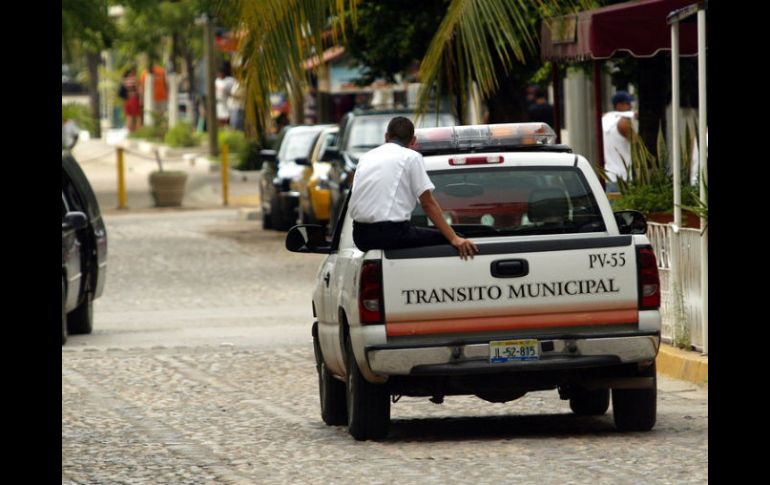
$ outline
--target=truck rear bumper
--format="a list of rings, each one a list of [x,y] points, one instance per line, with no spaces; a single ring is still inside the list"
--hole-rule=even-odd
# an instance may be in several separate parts
[[[604,338],[549,339],[540,340],[540,359],[536,361],[514,361],[503,363],[490,363],[489,343],[427,347],[405,347],[389,348],[385,344],[367,350],[368,364],[374,373],[384,375],[440,375],[502,372],[556,369],[565,369],[640,362],[651,360],[656,357],[660,342],[660,335],[647,335]]]

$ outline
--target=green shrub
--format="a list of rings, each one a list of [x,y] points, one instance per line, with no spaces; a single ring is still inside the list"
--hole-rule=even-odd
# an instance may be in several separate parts
[[[673,195],[673,176],[669,174],[665,162],[668,152],[662,131],[659,127],[656,150],[657,156],[652,154],[639,136],[635,135],[631,143],[631,163],[625,163],[630,177],[628,181],[618,179],[620,197],[613,202],[613,210],[638,210],[646,216],[653,213],[672,213],[674,204]],[[682,150],[682,173],[681,202],[683,206],[693,206],[697,204],[697,190],[688,184],[690,160],[687,150]],[[606,180],[609,180],[605,172],[598,168],[599,175]]]
[[[199,138],[194,135],[193,128],[191,124],[184,122],[178,122],[175,126],[168,130],[164,138],[165,143],[171,147],[193,147],[199,145]]]
[[[159,113],[152,113],[153,121],[153,125],[151,126],[144,125],[137,129],[133,132],[129,133],[128,137],[134,139],[145,139],[150,141],[162,143],[164,140],[167,130],[167,122],[164,116]]]
[[[94,133],[94,121],[91,116],[89,106],[78,103],[68,103],[62,105],[62,122],[66,119],[71,119],[83,130],[89,131],[90,133]]]
[[[260,170],[262,166],[262,160],[260,154],[261,147],[258,141],[249,138],[241,151],[240,151],[238,155],[240,162],[238,168],[241,170]]]
[[[165,134],[164,130],[160,127],[156,126],[145,126],[138,128],[133,132],[129,133],[128,137],[134,139],[145,139],[150,141],[161,142],[163,141]]]
[[[240,131],[227,128],[221,128],[218,133],[218,145],[220,154],[221,154],[223,145],[227,143],[230,155],[237,155],[241,153],[246,145],[246,138],[244,133]]]

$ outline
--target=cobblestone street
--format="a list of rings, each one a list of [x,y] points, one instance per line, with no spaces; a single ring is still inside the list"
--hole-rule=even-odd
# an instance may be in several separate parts
[[[343,427],[328,427],[321,421],[310,328],[312,321],[310,301],[314,277],[321,256],[290,253],[284,249],[283,233],[262,230],[259,221],[237,219],[237,210],[215,210],[106,215],[109,244],[107,284],[103,296],[95,301],[94,334],[72,336],[62,351],[62,484],[317,484],[390,483],[695,484],[708,482],[708,392],[691,384],[659,377],[658,422],[652,432],[621,434],[614,430],[611,408],[605,416],[594,418],[575,417],[556,391],[532,393],[508,404],[492,404],[473,397],[448,397],[441,406],[422,398],[404,398],[392,406],[392,427],[388,439],[381,442],[356,442]]]

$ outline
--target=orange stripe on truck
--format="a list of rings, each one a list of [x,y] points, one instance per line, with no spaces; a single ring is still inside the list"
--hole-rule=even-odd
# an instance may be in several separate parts
[[[391,322],[386,323],[387,336],[391,337],[419,335],[515,330],[523,330],[590,325],[604,325],[638,323],[638,310],[633,308],[628,310],[618,310],[548,314],[447,319],[440,320]]]

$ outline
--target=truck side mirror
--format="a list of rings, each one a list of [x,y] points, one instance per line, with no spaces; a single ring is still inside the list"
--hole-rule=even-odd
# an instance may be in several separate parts
[[[327,147],[322,154],[321,161],[326,162],[332,163],[336,162],[340,162],[340,163],[344,161],[342,155],[337,147]]]
[[[62,230],[78,230],[82,229],[86,227],[88,223],[88,219],[85,213],[78,211],[67,212],[62,223]]]
[[[309,224],[293,226],[288,232],[286,236],[285,245],[286,249],[292,252],[328,254],[331,252],[331,244],[326,239],[326,229],[323,225]]]
[[[275,150],[267,149],[261,149],[260,151],[260,155],[261,159],[265,162],[274,162],[276,161],[277,153]]]
[[[645,217],[641,212],[633,210],[624,210],[613,213],[615,217],[620,233],[623,234],[646,234],[647,230],[647,225]]]

